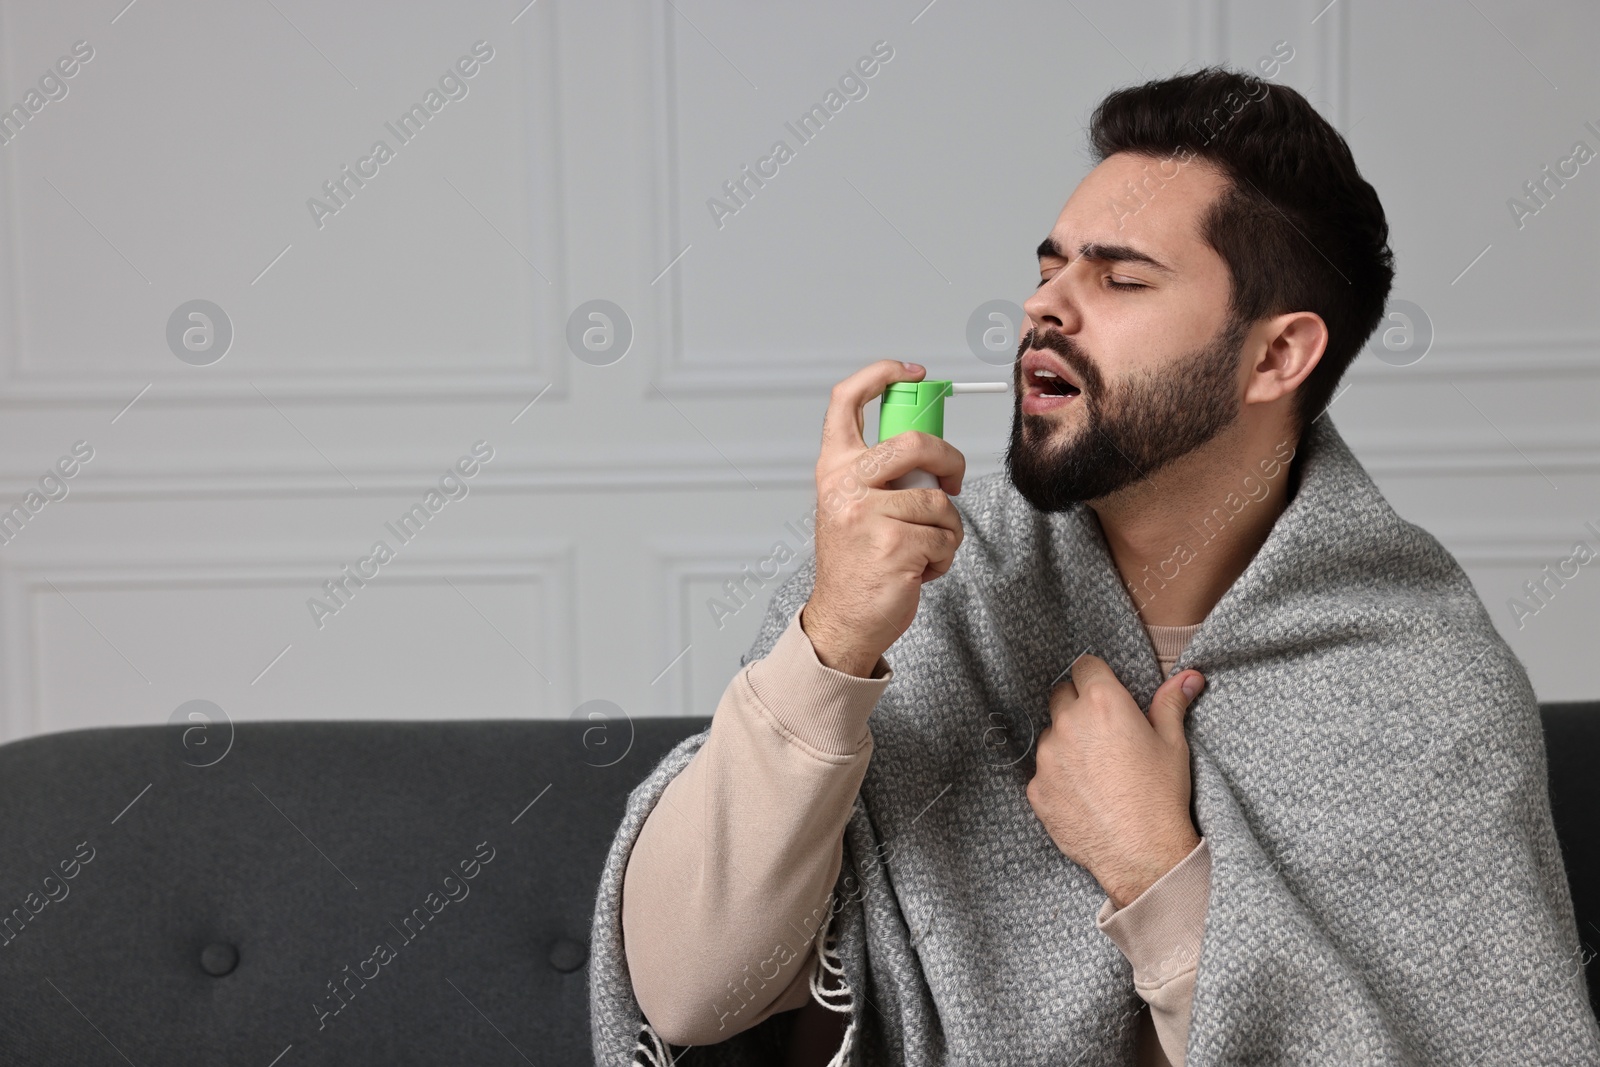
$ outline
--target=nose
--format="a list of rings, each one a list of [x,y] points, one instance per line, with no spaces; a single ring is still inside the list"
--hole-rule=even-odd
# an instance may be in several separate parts
[[[1082,325],[1081,313],[1072,290],[1075,264],[1070,264],[1058,270],[1024,302],[1023,307],[1030,324],[1039,328],[1054,327],[1064,333],[1076,333]]]

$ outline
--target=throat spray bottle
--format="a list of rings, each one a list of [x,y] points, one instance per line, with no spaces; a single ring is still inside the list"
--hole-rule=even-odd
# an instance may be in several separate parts
[[[894,382],[886,387],[880,402],[878,442],[883,441],[900,433],[912,430],[920,431],[943,439],[944,415],[944,399],[951,395],[967,393],[1003,393],[1011,390],[1010,382],[953,382],[949,380],[924,380],[915,382]],[[889,488],[938,488],[937,475],[923,469],[916,469],[887,483]]]

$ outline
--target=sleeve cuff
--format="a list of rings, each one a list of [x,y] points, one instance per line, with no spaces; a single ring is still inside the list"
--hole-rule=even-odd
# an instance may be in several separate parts
[[[881,654],[869,678],[862,678],[822,665],[810,640],[799,622],[804,605],[796,609],[768,655],[746,665],[748,682],[758,701],[785,729],[821,752],[847,756],[860,750],[867,740],[867,720],[894,674]]]
[[[1211,863],[1207,840],[1203,836],[1198,845],[1182,860],[1125,907],[1117,910],[1108,897],[1096,916],[1097,928],[1114,942],[1132,964],[1136,986],[1158,986],[1197,966],[1209,896]]]

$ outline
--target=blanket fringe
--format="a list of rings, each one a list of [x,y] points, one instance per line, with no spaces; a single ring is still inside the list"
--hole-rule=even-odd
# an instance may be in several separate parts
[[[668,1046],[662,1041],[649,1022],[645,1021],[636,1048],[632,1064],[648,1067],[672,1067],[675,1061]],[[643,1040],[647,1035],[655,1048],[648,1047]]]
[[[811,976],[810,987],[814,1000],[833,1011],[846,1013],[851,1017],[839,1049],[826,1067],[848,1067],[857,1027],[854,992],[847,982],[837,950],[837,938],[830,938],[834,915],[830,914],[816,940],[818,963]],[[833,989],[825,988],[826,976],[830,974],[838,978],[839,986]],[[842,996],[846,998],[842,1003],[836,1003],[834,999]]]
[[[810,977],[810,989],[814,999],[828,1010],[850,1014],[850,1020],[839,1049],[826,1067],[848,1067],[856,1031],[855,1002],[854,991],[848,984],[837,949],[837,938],[831,936],[834,916],[830,915],[817,936],[817,964]],[[672,1067],[675,1062],[668,1045],[661,1039],[647,1019],[641,1029],[632,1064],[642,1067]],[[839,982],[837,988],[826,988],[827,975],[833,975]],[[647,1036],[651,1045],[644,1043]]]

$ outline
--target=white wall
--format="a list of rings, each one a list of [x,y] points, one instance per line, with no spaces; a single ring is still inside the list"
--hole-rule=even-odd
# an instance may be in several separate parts
[[[0,152],[0,509],[11,507],[80,439],[95,456],[0,552],[0,738],[93,725],[165,722],[185,700],[210,699],[233,718],[564,717],[594,699],[636,715],[710,713],[756,629],[761,602],[718,627],[705,602],[779,542],[803,550],[821,416],[830,384],[872,358],[916,358],[939,377],[1002,377],[967,351],[967,317],[986,300],[1023,300],[1037,278],[1033,250],[1087,166],[1081,125],[1107,89],[1213,59],[1251,66],[1285,40],[1295,55],[1280,72],[1344,131],[1388,210],[1400,269],[1394,295],[1424,308],[1436,334],[1427,356],[1403,368],[1364,354],[1331,415],[1399,510],[1456,551],[1547,701],[1600,696],[1589,670],[1600,614],[1600,565],[1587,567],[1519,630],[1506,599],[1600,524],[1600,321],[1595,297],[1600,165],[1586,166],[1519,228],[1506,201],[1581,140],[1600,151],[1600,78],[1588,53],[1600,16],[1590,5],[1332,3],[958,4],[754,6],[718,0],[414,4],[26,3],[0,1],[0,106],[12,107],[81,39],[95,54]],[[306,202],[377,139],[480,39],[494,56],[320,228]],[[568,315],[596,298],[624,308],[634,334],[626,356],[606,366],[578,360],[566,344]],[[965,399],[949,433],[976,475],[999,469],[1011,401],[998,395]],[[236,336],[217,363],[190,366],[168,348],[168,317],[195,298],[221,306]],[[385,529],[480,439],[495,456],[409,545]],[[894,54],[809,144],[786,129],[881,40]],[[381,537],[397,556],[319,629],[306,601]],[[782,137],[795,156],[719,228],[706,202]]]

